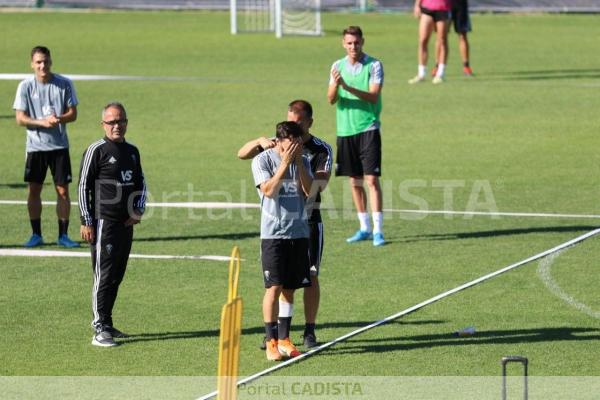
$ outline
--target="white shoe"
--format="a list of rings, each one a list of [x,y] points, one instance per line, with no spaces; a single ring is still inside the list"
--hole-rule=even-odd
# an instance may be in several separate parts
[[[432,83],[435,84],[440,84],[444,82],[444,81],[443,77],[439,76],[435,76],[432,80]]]
[[[425,76],[420,76],[418,75],[413,78],[409,80],[408,81],[409,84],[416,84],[425,81]]]

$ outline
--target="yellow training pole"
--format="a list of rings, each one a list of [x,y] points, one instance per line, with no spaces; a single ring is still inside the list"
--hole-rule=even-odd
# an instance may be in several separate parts
[[[229,267],[229,274],[228,297],[227,303],[222,308],[220,337],[219,346],[218,379],[218,393],[217,398],[220,400],[235,400],[237,397],[237,387],[236,383],[238,374],[242,311],[243,306],[241,298],[237,296],[240,266],[240,252],[236,245],[232,251]]]

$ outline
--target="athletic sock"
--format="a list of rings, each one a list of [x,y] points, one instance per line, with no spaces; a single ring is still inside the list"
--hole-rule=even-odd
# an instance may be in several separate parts
[[[373,212],[372,215],[374,230],[373,228],[373,233],[380,233],[382,232],[383,222],[383,213],[381,212]]]
[[[68,231],[69,221],[68,219],[64,220],[63,219],[59,219],[58,222],[59,232],[59,236],[66,235],[67,235]]]
[[[438,66],[438,67],[436,75],[438,77],[443,77],[445,72],[445,67],[446,65],[442,63],[441,62]]]
[[[30,219],[30,222],[33,234],[35,234],[41,236],[41,219]]]
[[[276,339],[277,339],[278,323],[276,322],[265,322],[265,331],[267,340]]]
[[[424,65],[419,64],[418,67],[418,74],[416,74],[420,77],[424,77],[426,74],[426,66]]]
[[[289,337],[289,335],[293,313],[293,304],[285,302],[280,299],[279,302],[278,332],[279,339],[284,339]]]
[[[306,323],[305,326],[304,332],[304,336],[306,336],[309,334],[315,335],[315,330],[316,324],[314,323]]]
[[[366,232],[370,232],[371,230],[369,217],[368,213],[364,212],[358,212],[357,214],[360,224],[360,230]]]
[[[469,62],[470,61],[465,61],[464,63],[463,61],[463,66],[466,67],[470,67]]]

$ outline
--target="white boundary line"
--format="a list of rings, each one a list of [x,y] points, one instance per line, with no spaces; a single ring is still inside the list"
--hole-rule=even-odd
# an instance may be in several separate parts
[[[582,241],[600,233],[600,228],[598,228],[552,248],[523,260],[476,279],[440,294],[395,314],[351,332],[311,350],[295,358],[293,358],[238,381],[237,386],[250,382],[270,373],[311,356],[342,341],[401,317],[411,313],[451,295],[471,287],[502,274],[521,266],[559,251]],[[214,391],[197,399],[198,400],[206,400],[216,396],[219,391]]]
[[[74,74],[60,74],[74,81],[180,81],[203,80],[207,80],[197,77],[187,77],[165,76],[161,77],[153,76],[141,76],[119,75],[96,75]],[[33,74],[21,73],[0,73],[0,80],[24,80],[33,77]]]
[[[593,310],[592,308],[581,302],[563,290],[552,277],[551,272],[552,265],[562,252],[560,251],[540,261],[537,270],[539,277],[552,293],[567,303],[571,306],[593,318],[600,319],[600,311]]]
[[[488,212],[466,211],[438,210],[421,210],[399,209],[384,209],[383,212],[415,214],[433,214],[470,216],[525,217],[552,218],[571,218],[594,219],[600,219],[600,215],[588,214],[541,213],[507,212]],[[261,204],[255,203],[212,202],[182,202],[164,203],[150,202],[145,204],[147,207],[178,208],[216,209],[235,209],[248,208],[259,209]],[[0,205],[26,205],[28,202],[21,200],[0,200]],[[56,205],[55,201],[43,201],[42,205]],[[77,205],[77,202],[71,202],[72,205]],[[324,207],[323,211],[328,210]]]
[[[562,218],[583,218],[600,219],[600,215],[578,214],[539,213],[509,212],[488,212],[466,211],[428,210],[390,209],[384,209],[383,212],[422,214],[436,214],[453,215],[476,216],[492,216],[531,217]]]
[[[90,252],[61,251],[55,250],[12,249],[0,249],[0,256],[13,256],[36,257],[90,257]],[[206,255],[197,256],[191,255],[156,255],[134,254],[130,254],[129,258],[150,259],[174,259],[197,260],[224,261],[230,261],[230,256]]]

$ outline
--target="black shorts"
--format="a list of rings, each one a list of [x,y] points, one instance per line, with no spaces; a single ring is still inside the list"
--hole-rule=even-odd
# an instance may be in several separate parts
[[[454,29],[456,33],[464,33],[471,32],[472,28],[470,19],[469,15],[468,6],[467,0],[455,0],[453,4],[452,13],[452,18]]]
[[[381,138],[379,129],[362,132],[356,135],[345,137],[337,137],[337,148],[335,176],[348,176],[357,177],[366,175],[381,176],[381,158],[382,160]]]
[[[265,288],[277,285],[282,285],[284,289],[294,289],[311,286],[309,267],[308,244],[309,240],[306,238],[299,239],[261,239],[261,259],[262,263],[264,284]]]
[[[424,7],[420,7],[423,14],[430,16],[433,18],[434,22],[445,21],[449,20],[451,18],[450,11],[436,10],[431,10],[427,8]]]
[[[310,276],[318,276],[320,271],[320,267],[323,250],[324,240],[324,235],[323,224],[320,222],[316,223],[309,223],[310,238],[309,239],[309,254]]]
[[[45,180],[48,167],[50,169],[55,185],[63,185],[72,182],[72,176],[70,158],[68,149],[59,149],[57,150],[48,151],[28,152],[27,154],[24,178],[24,182],[29,182],[43,184]]]

